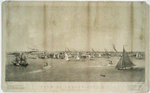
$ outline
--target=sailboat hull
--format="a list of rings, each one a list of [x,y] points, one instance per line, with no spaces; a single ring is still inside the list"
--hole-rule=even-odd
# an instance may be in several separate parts
[[[15,62],[12,62],[14,66],[28,66],[28,63],[27,62],[19,63]]]
[[[128,67],[124,68],[116,68],[119,70],[124,70],[133,69],[133,67]]]

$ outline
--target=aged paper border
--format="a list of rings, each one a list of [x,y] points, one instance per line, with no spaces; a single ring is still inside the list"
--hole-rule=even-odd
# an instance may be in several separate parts
[[[5,82],[5,62],[6,58],[5,49],[6,51],[5,44],[5,35],[7,33],[3,31],[4,29],[5,27],[2,26],[2,30],[3,32],[1,33],[2,35],[2,55],[1,68],[2,66],[1,73],[2,76],[1,81],[2,86],[1,87],[3,91],[8,92],[138,92],[142,91],[144,92],[148,92],[149,88],[149,31],[149,20],[146,21],[148,22],[146,22],[148,25],[145,26],[147,30],[146,33],[147,37],[146,44],[146,49],[147,51],[145,52],[146,56],[145,61],[146,65],[145,70],[145,84],[144,84],[141,82]],[[146,14],[149,14],[149,7],[146,3],[147,11],[146,9]],[[13,87],[14,85],[19,86],[15,89],[13,89]],[[150,19],[149,18],[148,15],[146,19]],[[2,25],[3,23],[3,18],[2,20]]]

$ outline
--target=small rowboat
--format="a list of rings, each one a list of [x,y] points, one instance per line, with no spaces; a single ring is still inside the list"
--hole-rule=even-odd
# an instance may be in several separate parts
[[[43,70],[46,70],[52,67],[53,66],[47,66],[43,67]]]

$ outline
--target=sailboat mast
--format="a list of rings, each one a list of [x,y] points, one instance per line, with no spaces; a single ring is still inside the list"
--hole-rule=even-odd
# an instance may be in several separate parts
[[[126,70],[126,64],[124,60],[125,60],[124,57],[125,52],[126,53],[123,45],[123,60],[122,64],[123,62],[122,68],[123,70],[123,66]]]
[[[124,61],[124,47],[123,45],[123,47],[123,55],[122,55]],[[123,68],[123,62],[124,62],[123,60],[122,62],[122,70]]]
[[[122,65],[122,69],[125,67],[126,70],[125,62],[123,61],[125,60],[124,57],[125,50],[123,45],[123,56],[122,54],[123,58]]]

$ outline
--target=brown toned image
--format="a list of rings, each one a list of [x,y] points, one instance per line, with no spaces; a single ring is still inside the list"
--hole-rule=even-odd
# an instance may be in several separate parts
[[[77,1],[79,2],[71,1],[29,1],[6,1],[2,3],[2,89],[6,92],[18,92],[16,91],[25,92],[84,92],[122,92],[120,91],[129,92],[148,92],[149,68],[149,5],[144,2],[117,2],[113,1],[109,2],[105,1]]]

